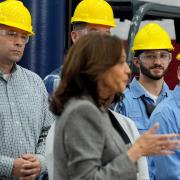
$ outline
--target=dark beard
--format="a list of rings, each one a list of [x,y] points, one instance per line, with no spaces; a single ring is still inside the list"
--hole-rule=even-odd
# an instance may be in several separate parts
[[[140,70],[142,74],[153,80],[159,80],[164,77],[165,73],[166,73],[167,69],[165,71],[163,67],[158,65],[155,65],[149,69],[152,69],[158,67],[162,68],[164,71],[162,74],[163,75],[155,75],[151,74],[150,70],[145,67],[141,62],[140,65]]]

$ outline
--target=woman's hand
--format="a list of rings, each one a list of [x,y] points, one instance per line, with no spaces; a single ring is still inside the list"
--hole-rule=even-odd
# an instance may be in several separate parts
[[[141,156],[158,155],[168,155],[173,154],[175,149],[180,149],[180,140],[177,140],[177,137],[180,137],[180,135],[178,134],[156,134],[157,129],[159,128],[159,124],[155,123],[152,128],[150,128],[147,132],[140,136],[128,151],[127,153],[130,159],[134,162],[138,160]]]

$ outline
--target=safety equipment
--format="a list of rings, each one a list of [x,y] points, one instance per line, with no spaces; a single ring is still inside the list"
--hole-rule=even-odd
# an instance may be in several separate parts
[[[143,28],[138,31],[134,39],[133,48],[132,46],[132,51],[141,50],[151,50],[162,49],[166,49],[170,51],[172,51],[174,48],[171,42],[171,40],[168,34],[161,26],[156,23],[147,23]]]
[[[180,53],[178,53],[176,57],[177,60],[180,60]]]
[[[28,10],[23,4],[23,3],[17,0],[7,0],[5,1],[0,3],[0,24],[6,25],[12,27],[14,27],[27,32],[30,36],[34,35],[34,33],[32,29],[32,23],[31,16]]]
[[[95,24],[106,25],[112,27],[116,26],[115,25],[115,21],[112,8],[111,7],[105,0],[82,0],[77,6],[74,12],[74,14],[72,18],[71,19],[71,23],[78,22],[83,22]]]

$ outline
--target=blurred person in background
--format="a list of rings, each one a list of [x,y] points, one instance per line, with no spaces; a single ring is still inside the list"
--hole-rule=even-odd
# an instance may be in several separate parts
[[[115,26],[115,22],[112,8],[111,7],[105,0],[82,0],[77,6],[71,19],[72,26],[71,37],[73,43],[77,41],[80,37],[90,32],[95,31],[102,33],[110,33],[110,28]],[[48,75],[44,78],[44,82],[47,90],[50,95],[52,94],[58,85],[60,81],[62,66],[61,66]]]

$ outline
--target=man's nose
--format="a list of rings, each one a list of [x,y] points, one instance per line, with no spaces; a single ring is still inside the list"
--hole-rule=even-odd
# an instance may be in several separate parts
[[[156,55],[156,59],[155,57],[154,62],[156,64],[161,64],[162,60],[160,56],[161,55]]]
[[[17,38],[14,39],[15,44],[19,46],[21,46],[25,45],[25,42],[23,38],[19,35],[15,37]]]

